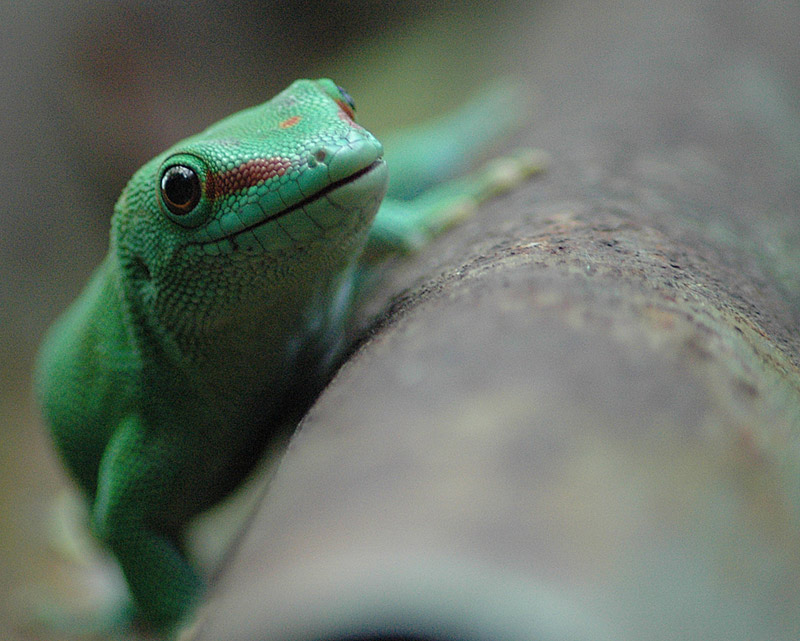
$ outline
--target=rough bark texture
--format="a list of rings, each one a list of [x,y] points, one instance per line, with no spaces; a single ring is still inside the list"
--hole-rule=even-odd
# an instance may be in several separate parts
[[[385,291],[407,287],[305,419],[238,549],[217,584],[191,638],[201,640],[393,638],[482,639],[771,639],[800,639],[800,269],[798,68],[800,7],[776,3],[561,1],[519,20],[520,63],[540,90],[539,111],[524,139],[554,154],[550,173],[491,205],[436,246],[396,271]]]

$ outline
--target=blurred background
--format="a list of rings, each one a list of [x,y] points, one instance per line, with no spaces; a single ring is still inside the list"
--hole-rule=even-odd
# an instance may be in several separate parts
[[[796,212],[800,186],[800,43],[797,4],[768,2],[589,0],[538,2],[519,0],[440,2],[428,0],[296,2],[130,1],[31,1],[0,4],[0,158],[0,514],[0,638],[16,639],[12,626],[19,587],[57,581],[60,559],[48,546],[48,512],[58,488],[68,484],[48,445],[31,398],[31,371],[35,351],[45,329],[76,295],[106,251],[110,215],[120,190],[137,167],[167,146],[233,112],[264,101],[298,77],[330,76],[355,97],[360,122],[378,135],[427,118],[461,102],[497,76],[514,76],[536,89],[536,110],[524,140],[550,150],[557,159],[552,172],[564,198],[588,194],[607,166],[629,169],[626,159],[604,157],[586,141],[632,139],[635,146],[674,150],[673,160],[694,144],[714,143],[737,178],[719,185],[744,210],[753,189],[765,205],[746,220],[711,211],[705,221],[692,221],[724,246],[750,234],[753,252],[800,310],[800,231]],[[695,167],[698,193],[714,168],[699,162]],[[746,155],[752,142],[775,151],[766,158]],[[724,140],[698,139],[708,131],[731,133]],[[707,123],[721,119],[728,123],[715,129]],[[632,173],[646,170],[630,163]]]

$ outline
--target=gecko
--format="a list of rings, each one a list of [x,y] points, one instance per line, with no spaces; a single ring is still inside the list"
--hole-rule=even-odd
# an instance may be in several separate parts
[[[56,451],[88,501],[91,531],[116,558],[126,579],[135,615],[156,630],[167,634],[189,615],[204,592],[204,581],[184,550],[183,533],[191,519],[232,492],[253,468],[270,438],[323,386],[344,351],[346,330],[377,258],[416,250],[473,211],[477,204],[543,168],[540,153],[515,153],[458,179],[479,150],[509,130],[514,102],[503,89],[399,138],[394,155],[356,121],[354,100],[330,79],[298,80],[266,103],[234,114],[169,148],[139,169],[124,189],[113,211],[108,252],[81,294],[53,325],[40,348],[35,377],[37,397]]]

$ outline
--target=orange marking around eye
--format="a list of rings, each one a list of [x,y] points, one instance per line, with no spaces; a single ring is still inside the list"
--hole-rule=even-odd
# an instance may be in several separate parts
[[[301,120],[301,116],[295,115],[278,124],[280,128],[289,128],[297,124]]]

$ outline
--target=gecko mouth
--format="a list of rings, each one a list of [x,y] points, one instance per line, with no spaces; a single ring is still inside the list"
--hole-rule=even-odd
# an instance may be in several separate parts
[[[227,239],[233,241],[237,237],[290,214],[311,204],[342,188],[352,184],[385,164],[383,158],[379,157],[369,165],[360,170],[325,187],[311,195],[275,213],[230,234],[220,238],[193,244],[202,246],[220,242]]]

